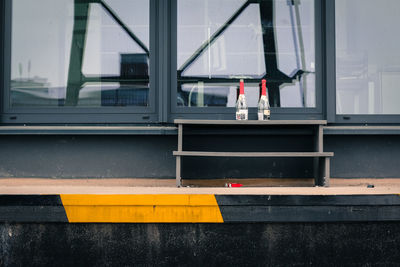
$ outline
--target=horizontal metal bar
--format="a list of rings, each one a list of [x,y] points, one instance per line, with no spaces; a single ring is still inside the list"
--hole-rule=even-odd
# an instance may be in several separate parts
[[[228,84],[239,84],[240,80],[242,80],[246,83],[259,83],[263,76],[259,77],[250,77],[242,79],[243,78],[238,77],[234,78],[227,76],[225,77],[221,76],[209,78],[207,75],[207,77],[195,76],[178,76],[178,81],[180,84],[184,84],[189,83],[189,84],[193,83],[197,83],[200,81],[211,84],[219,84],[223,83]],[[268,80],[268,82],[275,82],[277,81]]]
[[[201,125],[199,124],[206,125],[326,125],[328,121],[324,120],[273,120],[265,121],[249,120],[245,121],[229,120],[191,120],[179,119],[175,119],[174,122],[176,124],[188,124]]]
[[[333,157],[335,153],[331,152],[220,152],[198,151],[173,151],[173,156],[186,156],[209,157]]]
[[[120,76],[85,76],[82,78],[83,82],[83,83],[110,82],[122,83],[135,84],[147,84],[149,83],[149,79],[148,78],[146,79],[130,79],[124,78]]]
[[[148,135],[157,134],[176,134],[178,128],[169,126],[0,126],[0,135],[69,135],[140,135],[144,134]]]
[[[192,83],[196,83],[200,81],[207,83],[214,84],[212,83],[218,84],[222,83],[231,84],[239,84],[239,81],[242,80],[246,83],[260,83],[261,79],[262,79],[266,76],[255,76],[245,75],[245,77],[234,77],[227,75],[220,75],[216,77],[196,76],[182,76],[178,74],[178,82],[181,84]],[[280,83],[285,82],[290,80],[291,81],[296,79],[296,75],[293,76],[295,77],[289,77],[284,79],[279,77],[269,77],[268,79],[268,83]]]
[[[324,135],[399,135],[400,133],[400,126],[328,126],[324,127]]]

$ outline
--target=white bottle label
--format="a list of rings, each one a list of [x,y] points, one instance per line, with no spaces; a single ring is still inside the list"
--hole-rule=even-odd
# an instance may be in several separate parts
[[[265,118],[269,118],[270,114],[270,110],[265,110],[262,112],[258,112],[258,120],[268,120]]]
[[[240,111],[236,112],[236,120],[248,120],[248,110],[238,110]]]
[[[244,120],[248,120],[248,110],[243,110],[244,118]]]

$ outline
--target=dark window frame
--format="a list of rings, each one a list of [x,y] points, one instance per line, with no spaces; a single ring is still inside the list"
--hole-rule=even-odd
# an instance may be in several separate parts
[[[150,30],[150,58],[149,107],[102,107],[94,108],[76,107],[48,108],[44,107],[38,108],[15,108],[9,107],[10,75],[10,67],[4,67],[2,74],[2,81],[3,89],[1,94],[2,98],[1,123],[10,124],[15,124],[40,123],[38,124],[77,123],[87,124],[96,123],[155,123],[159,122],[159,109],[158,100],[160,93],[158,89],[159,84],[157,83],[159,74],[158,66],[160,61],[158,47],[160,37],[157,33],[160,25],[158,15],[160,8],[159,1],[155,0],[150,0]],[[12,15],[11,8],[12,0],[4,0],[2,4],[1,14],[4,14],[3,34],[2,34],[4,42],[2,49],[2,55],[1,62],[5,62],[1,66],[10,66],[11,60],[11,29]]]
[[[1,35],[0,42],[0,111],[2,115],[4,112],[3,97],[3,93],[5,90],[5,82],[4,84],[5,76],[5,66],[4,62],[5,54],[6,37],[5,39],[6,33],[6,29],[5,25],[6,19],[5,12],[5,1],[1,1],[0,4],[0,14],[2,15],[0,21],[0,37]]]
[[[315,37],[316,87],[316,108],[271,108],[271,115],[273,119],[321,119],[325,118],[325,111],[323,106],[324,100],[324,78],[325,66],[322,41],[324,34],[324,30],[322,26],[322,21],[324,17],[323,0],[315,0]],[[171,78],[170,89],[171,87],[169,121],[172,121],[177,118],[208,119],[233,119],[234,117],[235,107],[209,107],[205,108],[199,107],[178,107],[176,104],[177,90],[177,79],[176,75],[177,65],[177,0],[172,0],[171,3],[171,46],[170,55],[171,59],[170,64],[170,72],[169,74]],[[256,114],[256,108],[250,108],[249,113],[250,119],[255,119],[251,116]]]
[[[11,13],[7,12],[6,5],[12,0],[0,1],[0,14],[5,14],[0,21],[0,33],[2,37],[0,43],[0,72],[0,105],[1,110],[0,123],[5,124],[98,124],[109,123],[113,124],[124,123],[131,124],[152,123],[156,124],[173,122],[174,118],[211,119],[232,119],[234,108],[218,107],[199,108],[193,107],[176,107],[176,82],[177,10],[177,0],[164,1],[156,0],[150,0],[150,31],[151,55],[150,87],[151,101],[150,106],[147,110],[137,107],[121,110],[117,108],[72,108],[68,110],[63,108],[54,114],[54,109],[45,108],[39,109],[27,109],[22,112],[11,112],[5,108],[6,99],[4,92],[8,91],[7,79],[9,79],[9,70],[6,59],[10,54],[11,30],[10,23]],[[316,102],[317,108],[286,108],[272,109],[273,119],[327,119],[330,124],[400,124],[400,115],[371,115],[336,114],[336,82],[335,5],[335,1],[327,0],[315,0],[316,79],[316,91],[317,97]],[[250,108],[250,114],[255,113],[255,108]]]

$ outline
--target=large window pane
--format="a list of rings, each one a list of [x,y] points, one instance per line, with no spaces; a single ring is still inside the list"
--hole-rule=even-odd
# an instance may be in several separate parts
[[[149,0],[87,0],[83,1],[73,0],[12,0],[11,86],[10,91],[10,107],[50,107],[67,106],[90,107],[113,106],[149,106]]]
[[[397,102],[400,98],[400,55],[399,51],[400,43],[399,27],[400,23],[400,1],[396,0],[336,0],[336,101],[336,109],[338,114],[400,114],[400,106]]]
[[[258,101],[259,93],[258,84],[262,78],[267,78],[269,91],[270,102],[273,107],[316,107],[315,84],[315,49],[314,0],[263,0],[257,1],[235,0],[178,0],[178,27],[177,60],[178,67],[177,76],[178,83],[177,94],[177,105],[203,107],[211,106],[234,107],[236,100],[236,90],[239,79],[244,78],[246,82],[245,92],[250,107],[255,107]]]

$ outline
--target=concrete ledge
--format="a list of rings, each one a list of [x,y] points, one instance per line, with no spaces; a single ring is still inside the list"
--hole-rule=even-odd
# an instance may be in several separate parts
[[[331,178],[331,184],[329,188],[319,187],[314,187],[314,180],[311,178],[270,178],[238,179],[187,179],[183,180],[183,187],[177,188],[175,184],[175,179],[126,178],[107,178],[99,179],[93,178],[89,179],[85,178],[75,179],[37,178],[0,178],[0,194],[32,195],[39,194],[141,194],[240,194],[281,195],[353,195],[396,194],[400,193],[400,178],[383,179],[363,178],[342,179],[336,178]],[[238,183],[243,184],[243,187],[237,188],[225,188],[225,183]]]

